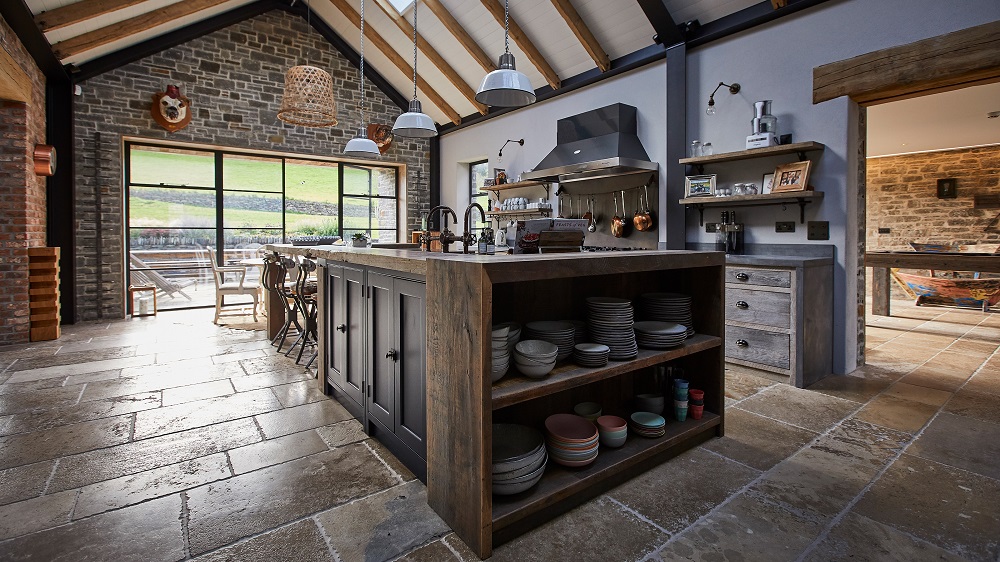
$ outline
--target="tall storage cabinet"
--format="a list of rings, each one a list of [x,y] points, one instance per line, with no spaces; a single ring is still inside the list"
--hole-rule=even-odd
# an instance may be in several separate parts
[[[326,388],[364,425],[366,432],[378,438],[422,480],[426,479],[426,413],[425,284],[422,280],[399,277],[393,272],[338,262],[327,262],[326,271],[324,331],[327,335],[324,361]]]

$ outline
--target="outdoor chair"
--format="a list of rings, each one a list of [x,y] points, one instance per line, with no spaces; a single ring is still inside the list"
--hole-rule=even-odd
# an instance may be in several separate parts
[[[241,295],[253,297],[253,316],[255,323],[257,320],[258,296],[259,284],[246,281],[246,266],[219,266],[214,248],[208,248],[216,291],[216,308],[214,324],[218,324],[223,305],[224,295]],[[232,275],[236,277],[235,281],[228,281],[226,275]]]
[[[185,293],[183,289],[194,284],[196,280],[190,279],[169,279],[165,277],[157,271],[153,270],[149,265],[130,252],[131,275],[146,284],[155,286],[158,291],[171,298],[177,293],[191,301],[191,297]]]

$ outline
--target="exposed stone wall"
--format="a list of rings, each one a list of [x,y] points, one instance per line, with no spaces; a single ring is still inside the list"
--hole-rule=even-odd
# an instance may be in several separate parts
[[[1000,195],[1000,144],[992,146],[867,159],[867,206],[868,226],[866,230],[868,250],[910,250],[909,242],[975,244],[1000,242],[1000,225],[995,225],[990,233],[984,230],[999,213],[1000,209],[973,209],[974,195]],[[957,199],[937,199],[937,179],[955,178],[957,182]],[[879,227],[891,229],[889,234],[878,234]]]
[[[33,169],[33,152],[35,144],[44,144],[46,131],[45,104],[45,78],[8,24],[0,17],[0,45],[30,78],[32,86],[31,99],[28,103],[0,101],[0,282],[3,286],[0,296],[0,345],[28,341],[30,332],[29,315],[29,277],[27,248],[46,246],[46,182],[44,177],[35,176]]]
[[[123,202],[121,136],[128,136],[331,157],[340,155],[346,142],[357,133],[361,119],[356,110],[359,96],[358,70],[298,16],[272,11],[83,82],[83,95],[76,98],[77,218],[77,301],[81,320],[123,314]],[[328,70],[334,79],[339,124],[327,130],[288,126],[277,119],[286,69],[305,62]],[[399,224],[408,231],[419,227],[420,211],[430,207],[425,178],[420,193],[413,190],[418,169],[426,179],[429,169],[429,141],[397,138],[380,162],[406,163],[408,191],[399,195],[406,200],[407,216]],[[149,109],[151,96],[169,84],[177,84],[192,103],[193,119],[187,128],[170,134],[152,121]],[[381,92],[366,81],[370,122],[391,124],[401,111]],[[96,212],[102,212],[102,255],[96,253]],[[99,211],[96,206],[95,188],[101,190],[103,202]],[[101,150],[95,150],[95,133],[101,133]],[[101,267],[102,287],[97,287],[97,269]],[[94,162],[100,158],[100,173],[96,175]]]

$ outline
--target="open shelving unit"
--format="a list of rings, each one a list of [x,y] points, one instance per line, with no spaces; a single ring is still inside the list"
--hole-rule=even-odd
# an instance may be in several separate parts
[[[780,205],[784,207],[790,204],[797,204],[800,208],[800,224],[804,222],[804,210],[806,205],[814,200],[823,199],[824,193],[816,191],[800,191],[796,192],[785,192],[751,195],[747,195],[720,197],[692,197],[679,199],[679,203],[686,206],[696,208],[699,212],[699,225],[704,226],[704,208],[709,207],[732,206],[749,206]]]
[[[494,545],[504,542],[636,475],[724,431],[724,343],[723,300],[725,260],[718,252],[632,252],[613,256],[593,254],[517,256],[494,261],[428,260],[428,325],[436,328],[428,330],[428,503],[482,559],[490,556]],[[633,360],[611,362],[600,368],[585,368],[564,361],[541,381],[517,375],[515,368],[496,384],[490,382],[492,324],[504,322],[586,317],[586,296],[615,296],[634,300],[643,293],[668,291],[691,294],[697,333],[675,348],[664,350],[641,350]],[[628,417],[633,395],[657,388],[653,368],[667,364],[683,369],[692,386],[706,391],[705,413],[701,420],[667,421],[665,437],[652,439],[631,435],[620,449],[601,448],[596,460],[584,468],[566,468],[550,462],[541,480],[535,487],[514,496],[492,496],[492,428],[494,423],[518,423],[538,428],[553,413],[568,412],[580,401],[599,400],[605,413]]]
[[[679,160],[680,164],[694,166],[702,175],[704,165],[718,163],[793,154],[797,155],[800,161],[806,160],[808,152],[822,151],[826,148],[824,144],[812,141],[796,143],[723,153],[697,157],[684,158]]]

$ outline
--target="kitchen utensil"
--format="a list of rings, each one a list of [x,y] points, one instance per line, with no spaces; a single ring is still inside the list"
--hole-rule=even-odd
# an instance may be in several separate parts
[[[563,198],[561,194],[557,195],[559,211],[559,218],[567,218],[566,214],[566,208],[563,202]]]
[[[642,231],[652,230],[653,226],[653,221],[648,209],[649,205],[647,198],[644,211],[642,208],[642,193],[637,188],[637,198],[639,202],[636,212],[633,218],[633,222],[637,230]]]
[[[596,217],[594,213],[593,196],[589,200],[589,209],[588,216],[589,220],[588,231],[592,233],[597,231],[597,222]]]
[[[619,214],[618,211],[617,195],[612,192],[615,208],[615,214],[611,222],[611,231],[613,236],[618,238],[622,237],[624,233],[625,221]]]
[[[650,231],[655,230],[656,226],[656,221],[654,212],[651,208],[650,203],[648,196],[648,183],[643,186],[645,196],[645,200],[646,204],[645,213],[648,217],[649,223],[648,230]]]

